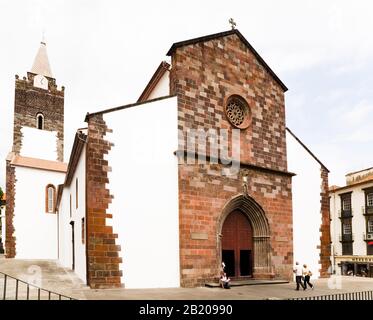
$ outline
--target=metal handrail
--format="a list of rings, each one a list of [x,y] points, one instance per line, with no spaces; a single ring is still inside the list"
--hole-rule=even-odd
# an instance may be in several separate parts
[[[342,241],[345,242],[350,242],[354,241],[354,233],[350,233],[352,234],[345,234],[341,235],[340,233],[339,237],[339,241],[342,242]]]
[[[4,281],[3,296],[2,300],[6,300],[6,296],[8,279],[9,278],[16,280],[15,300],[18,300],[18,291],[19,283],[23,283],[23,284],[27,285],[26,297],[27,299],[25,300],[30,300],[30,287],[35,288],[38,290],[38,299],[36,300],[40,300],[41,292],[47,292],[48,294],[48,300],[51,300],[51,296],[54,295],[58,296],[58,297],[60,301],[63,296],[63,298],[67,298],[69,300],[78,300],[76,299],[59,293],[46,289],[42,288],[32,284],[28,283],[27,282],[0,271],[0,272],[4,277]]]
[[[352,207],[350,210],[343,210],[339,209],[338,212],[338,218],[352,218],[354,213],[354,211]]]
[[[373,292],[371,289],[370,291],[350,292],[334,294],[326,295],[313,296],[303,297],[292,298],[286,299],[289,300],[373,300]]]
[[[373,213],[373,206],[362,206],[362,214],[365,215],[372,215]]]

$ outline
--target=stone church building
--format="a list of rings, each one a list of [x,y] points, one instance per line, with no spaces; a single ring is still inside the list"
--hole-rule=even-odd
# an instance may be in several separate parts
[[[161,63],[136,103],[86,114],[86,128],[77,130],[68,164],[63,163],[64,88],[58,89],[50,69],[45,47],[42,42],[33,67],[25,79],[16,78],[13,149],[7,158],[6,257],[58,259],[62,265],[73,268],[78,276],[93,288],[127,287],[132,288],[199,286],[217,279],[222,261],[229,275],[238,279],[293,279],[294,252],[309,242],[313,252],[306,258],[319,276],[326,276],[330,261],[330,241],[327,169],[291,131],[286,129],[284,93],[288,90],[284,84],[237,29],[172,44],[167,54],[171,61]],[[301,172],[313,173],[313,203],[298,202],[300,206],[293,213],[292,180],[301,185],[310,179]],[[293,229],[304,226],[304,221],[295,217],[312,217],[312,239],[302,232],[293,245]],[[302,155],[303,161],[293,161],[296,171],[289,167],[287,144],[291,145],[295,157]],[[36,178],[41,187],[30,190]],[[192,133],[198,133],[197,138],[191,142]],[[36,205],[32,199],[41,199]],[[35,234],[36,223],[40,231]]]

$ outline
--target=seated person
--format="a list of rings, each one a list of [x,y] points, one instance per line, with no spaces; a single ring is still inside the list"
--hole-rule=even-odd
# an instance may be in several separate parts
[[[229,289],[230,289],[230,286],[229,281],[230,283],[230,278],[228,277],[227,276],[225,272],[221,272],[220,280],[220,284],[222,288]]]

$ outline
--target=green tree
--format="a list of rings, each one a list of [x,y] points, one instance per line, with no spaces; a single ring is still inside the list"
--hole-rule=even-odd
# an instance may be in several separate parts
[[[2,200],[4,192],[3,194],[3,192],[1,186],[0,189],[0,202]]]

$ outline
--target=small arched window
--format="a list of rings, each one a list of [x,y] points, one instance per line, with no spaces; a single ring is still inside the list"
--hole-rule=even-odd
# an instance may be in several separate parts
[[[43,130],[44,128],[44,118],[43,114],[39,113],[38,113],[36,117],[36,123],[37,129]]]
[[[49,213],[53,213],[55,212],[55,208],[56,190],[54,186],[54,185],[49,184],[46,188],[46,212]]]

